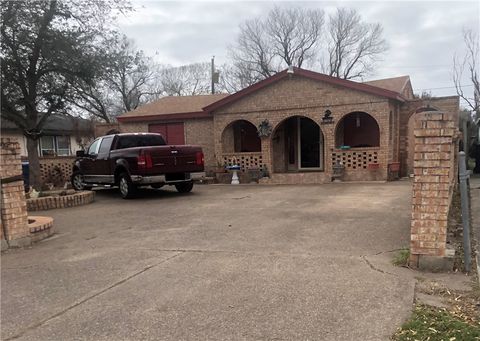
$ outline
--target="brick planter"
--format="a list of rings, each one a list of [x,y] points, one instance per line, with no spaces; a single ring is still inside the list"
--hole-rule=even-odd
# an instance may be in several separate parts
[[[62,196],[52,196],[35,198],[27,199],[27,210],[30,211],[48,210],[51,209],[71,207],[88,204],[94,201],[95,193],[92,191],[82,191],[74,194]]]
[[[54,233],[53,222],[53,218],[49,217],[39,216],[28,216],[28,228],[30,233],[30,237],[32,242],[36,242],[41,240],[50,236]]]

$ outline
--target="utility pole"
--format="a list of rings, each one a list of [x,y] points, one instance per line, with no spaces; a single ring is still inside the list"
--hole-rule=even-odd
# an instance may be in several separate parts
[[[211,60],[211,94],[214,94],[215,92],[215,82],[214,78],[215,72],[214,60],[215,56],[213,56]]]

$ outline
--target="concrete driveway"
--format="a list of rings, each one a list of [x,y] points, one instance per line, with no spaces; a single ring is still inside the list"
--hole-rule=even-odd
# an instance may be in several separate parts
[[[387,340],[409,314],[412,306],[414,281],[408,270],[390,266],[391,251],[408,245],[410,214],[410,181],[382,184],[336,184],[312,186],[211,185],[196,186],[192,194],[182,195],[170,190],[145,191],[139,199],[127,201],[121,199],[115,190],[98,191],[95,203],[85,206],[39,213],[54,216],[57,235],[28,249],[9,251],[2,255],[1,302],[2,340],[41,340]]]

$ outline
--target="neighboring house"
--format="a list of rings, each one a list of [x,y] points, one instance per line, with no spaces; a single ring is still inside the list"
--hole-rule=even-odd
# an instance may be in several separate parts
[[[170,144],[197,144],[203,146],[207,171],[212,171],[218,166],[239,164],[242,170],[261,169],[268,174],[270,183],[321,183],[331,181],[335,165],[341,163],[345,168],[344,180],[386,180],[399,171],[401,175],[410,175],[413,167],[413,118],[416,113],[427,110],[439,110],[452,113],[458,117],[459,105],[458,96],[424,99],[414,98],[410,77],[406,76],[360,83],[341,79],[298,68],[284,71],[231,95],[224,94],[176,97],[165,97],[119,116],[120,132],[160,132]]]
[[[42,135],[39,141],[39,155],[44,157],[61,156],[70,156],[75,155],[76,151],[81,149],[93,139],[93,124],[88,120],[81,118],[59,115],[52,115],[47,120],[42,130]],[[2,118],[1,125],[1,131],[2,137],[7,137],[16,139],[19,143],[21,147],[21,157],[27,157],[27,143],[26,138],[18,128],[11,122]]]

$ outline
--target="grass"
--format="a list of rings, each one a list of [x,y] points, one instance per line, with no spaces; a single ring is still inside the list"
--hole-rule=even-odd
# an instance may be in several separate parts
[[[447,311],[442,309],[437,309],[422,305],[417,305],[411,317],[392,338],[396,341],[467,341],[480,340],[480,323],[471,324],[458,319]]]
[[[408,249],[402,249],[396,253],[393,260],[392,261],[393,264],[397,266],[408,266],[408,264],[410,256],[410,250]]]

